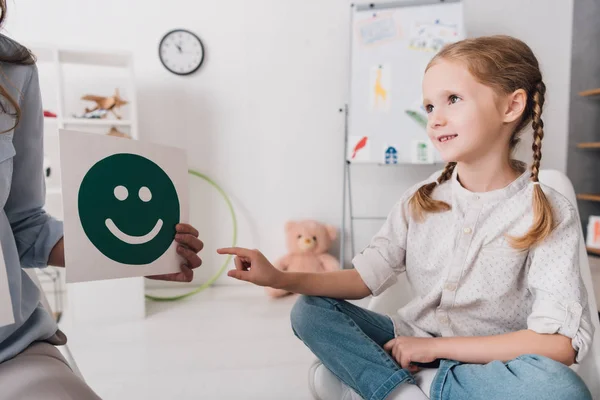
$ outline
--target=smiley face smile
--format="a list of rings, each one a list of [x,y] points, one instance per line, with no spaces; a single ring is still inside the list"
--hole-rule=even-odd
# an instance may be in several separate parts
[[[135,236],[129,235],[121,231],[109,217],[105,222],[106,226],[113,235],[122,241],[129,244],[144,244],[153,240],[157,236],[161,229],[163,225],[163,221],[159,219],[154,227],[150,232],[145,235],[141,236]]]

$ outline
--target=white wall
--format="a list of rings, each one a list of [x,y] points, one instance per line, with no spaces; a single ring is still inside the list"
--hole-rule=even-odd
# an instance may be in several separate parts
[[[261,248],[271,259],[284,253],[283,225],[287,219],[308,217],[339,225],[341,217],[343,147],[343,116],[337,110],[345,103],[347,91],[349,0],[263,0],[195,1],[105,0],[101,2],[86,0],[21,1],[9,2],[8,35],[25,42],[96,48],[132,50],[135,54],[141,138],[188,149],[189,165],[213,177],[234,197],[240,218],[240,245]],[[572,0],[465,0],[467,29],[470,35],[505,33],[520,37],[530,44],[541,60],[549,92],[543,165],[565,171],[571,37]],[[357,213],[384,216],[399,194],[410,184],[434,171],[431,167],[392,168],[356,167],[353,171]],[[231,230],[226,208],[211,188],[199,182],[192,182],[192,219],[206,243],[200,280],[216,270],[222,259],[213,255],[214,248],[228,244]],[[156,50],[162,34],[178,26],[190,29],[203,38],[207,53],[205,64],[195,76],[183,78],[169,74],[159,63]],[[380,223],[358,223],[357,245],[362,246]]]

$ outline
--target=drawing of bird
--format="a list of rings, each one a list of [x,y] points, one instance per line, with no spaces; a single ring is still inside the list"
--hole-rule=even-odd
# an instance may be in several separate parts
[[[351,158],[354,159],[356,156],[358,151],[362,149],[366,146],[368,139],[366,136],[360,139],[360,140],[355,146],[353,150],[353,153]]]

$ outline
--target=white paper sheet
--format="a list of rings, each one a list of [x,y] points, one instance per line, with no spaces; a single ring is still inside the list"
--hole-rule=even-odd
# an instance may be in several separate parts
[[[185,150],[172,147],[102,135],[64,130],[60,130],[61,177],[62,182],[65,240],[66,276],[67,282],[75,282],[143,276],[179,272],[182,259],[176,252],[176,245],[174,241],[175,225],[180,222],[189,222],[189,205],[187,159]]]

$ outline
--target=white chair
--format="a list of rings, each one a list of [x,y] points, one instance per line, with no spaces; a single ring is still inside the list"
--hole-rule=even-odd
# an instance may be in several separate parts
[[[593,398],[600,398],[600,326],[597,307],[588,259],[582,234],[580,246],[580,264],[581,272],[588,294],[588,302],[595,331],[593,343],[589,353],[581,364],[571,366],[585,382],[591,392]],[[368,305],[368,309],[384,314],[393,314],[403,305],[409,302],[412,297],[411,290],[405,275],[401,275],[397,283],[378,296],[373,298]],[[576,196],[571,182],[563,173],[553,170],[541,170],[539,177],[540,181],[544,184],[553,188],[568,198],[577,210]],[[317,392],[323,395],[323,399],[317,400],[332,400],[339,388],[331,382],[331,377],[326,378],[314,376],[309,376],[309,381],[314,382]],[[425,394],[429,397],[429,388],[435,376],[436,369],[429,369],[418,373],[416,377],[417,384]],[[317,369],[311,367],[310,374],[314,374]],[[333,394],[327,397],[327,393]]]

